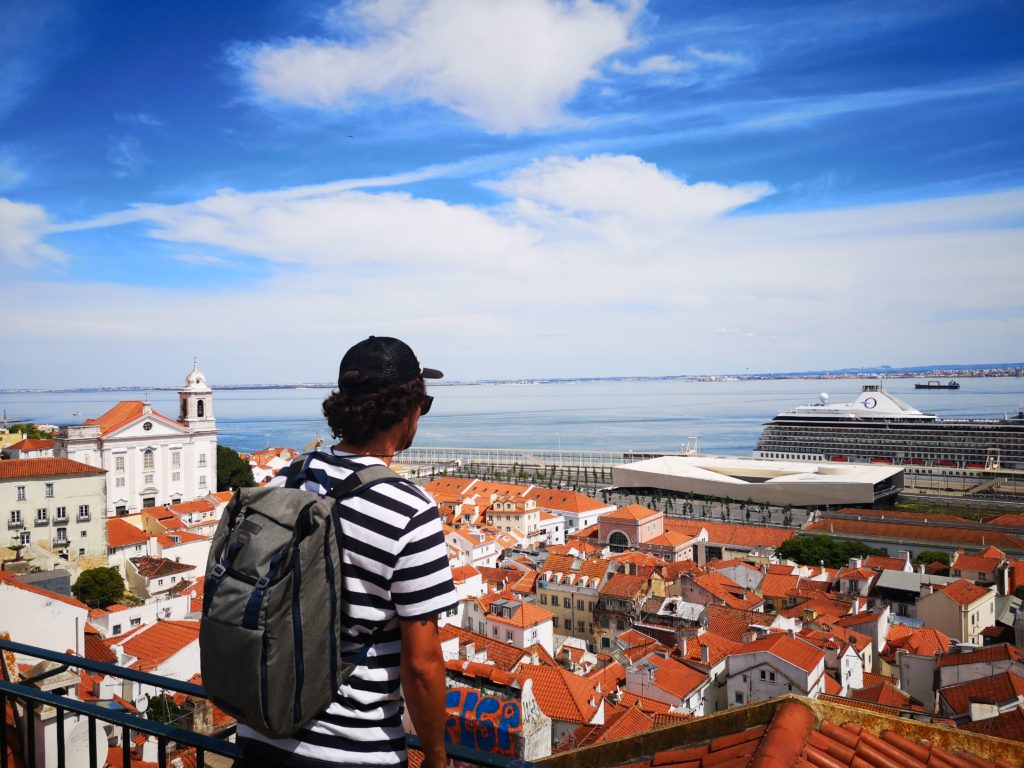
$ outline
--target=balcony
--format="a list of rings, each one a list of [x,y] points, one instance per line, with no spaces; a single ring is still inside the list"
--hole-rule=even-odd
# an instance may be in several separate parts
[[[226,768],[241,752],[234,742],[234,725],[218,731],[209,726],[202,731],[172,726],[118,709],[101,706],[110,702],[84,702],[45,688],[61,690],[59,675],[68,675],[75,683],[79,678],[76,670],[85,670],[169,693],[180,693],[209,710],[209,702],[202,687],[168,678],[14,642],[0,638],[0,652],[8,651],[36,659],[54,662],[59,666],[28,681],[9,682],[0,677],[0,714],[10,705],[15,714],[15,726],[9,729],[0,718],[0,756],[6,755],[9,748],[17,755],[19,746],[25,768],[49,765],[59,768],[83,765],[84,739],[88,740],[88,768],[98,768],[105,764],[105,750],[100,741],[105,738],[110,746],[129,744],[139,735],[156,738],[157,746],[157,764],[161,768],[176,764],[179,757],[194,758],[195,768]],[[490,768],[541,768],[534,764],[497,754],[448,744],[448,755],[457,761]],[[123,750],[121,768],[129,768],[133,759],[130,750]],[[83,729],[81,721],[71,729],[67,719],[75,716],[86,719],[87,727]],[[408,748],[419,748],[419,740],[410,734],[407,739]],[[201,708],[197,707],[194,722],[209,724],[210,720],[197,716]],[[67,747],[72,745],[76,752],[72,758]],[[36,745],[36,749],[28,749],[19,745]],[[17,732],[21,740],[11,738]]]
[[[34,520],[34,527],[45,527],[49,525],[49,520],[47,516],[47,518],[43,518],[36,517]]]
[[[87,512],[84,513],[80,512],[76,514],[76,522],[89,522],[91,519],[91,513]]]
[[[56,549],[63,548],[69,546],[70,541],[67,537],[61,538],[53,538],[53,548]]]
[[[24,522],[20,519],[16,520],[9,518],[7,526],[9,530],[18,530],[24,528]]]

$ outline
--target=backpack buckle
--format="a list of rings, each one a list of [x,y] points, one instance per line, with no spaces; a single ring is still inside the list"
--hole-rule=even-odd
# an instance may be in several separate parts
[[[211,570],[211,575],[215,578],[220,579],[225,574],[227,570],[226,566],[222,563],[217,563]]]
[[[265,575],[258,580],[255,585],[256,589],[261,590],[265,589],[268,586],[270,579],[269,575]]]

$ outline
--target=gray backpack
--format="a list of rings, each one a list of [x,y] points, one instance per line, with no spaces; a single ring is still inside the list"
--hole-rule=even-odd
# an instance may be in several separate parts
[[[291,736],[327,708],[339,687],[365,657],[368,645],[353,658],[343,658],[339,648],[346,606],[342,599],[342,555],[344,544],[341,527],[334,513],[337,503],[378,483],[399,481],[399,476],[383,466],[373,465],[352,474],[325,496],[296,488],[240,488],[228,504],[214,536],[207,565],[200,630],[200,655],[203,684],[210,699],[237,720],[272,738]],[[306,456],[300,474],[288,481],[297,485],[304,479],[310,458]]]

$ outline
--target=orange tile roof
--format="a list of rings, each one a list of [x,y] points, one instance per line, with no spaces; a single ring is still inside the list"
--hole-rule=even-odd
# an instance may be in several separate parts
[[[563,490],[534,487],[526,494],[526,498],[536,501],[537,506],[560,512],[567,512],[579,514],[605,508],[609,506],[598,500],[577,492]]]
[[[708,648],[709,654],[708,664],[712,666],[716,664],[731,653],[742,648],[742,643],[726,638],[710,629],[697,635],[688,638],[686,654],[680,656],[691,662],[702,664],[702,648]]]
[[[204,499],[195,500],[168,505],[166,508],[175,514],[181,515],[196,512],[207,512],[211,513],[215,511],[215,505]]]
[[[766,636],[745,644],[732,655],[760,652],[765,652],[775,656],[809,673],[813,672],[816,666],[824,660],[824,653],[813,645],[805,641],[780,632]]]
[[[950,564],[951,568],[963,571],[972,571],[986,573],[994,572],[1002,562],[1003,557],[989,557],[978,555],[973,555],[958,553]]]
[[[881,556],[879,555],[868,555],[864,560],[864,567],[879,570],[892,570],[903,571],[906,565],[906,560],[901,558]]]
[[[156,624],[148,626],[130,636],[123,644],[124,652],[137,658],[130,668],[146,671],[152,670],[194,642],[198,642],[199,634],[199,621],[190,621],[158,620]],[[117,644],[121,638],[112,638],[107,640],[108,645]]]
[[[772,621],[772,617],[762,612],[734,608],[729,606],[709,605],[704,609],[709,621],[708,629],[734,642],[742,642],[743,635],[752,624],[769,625]]]
[[[601,703],[601,694],[597,692],[595,682],[573,674],[563,669],[530,665],[522,665],[518,672],[518,677],[531,679],[533,683],[533,693],[542,712],[553,720],[581,724],[591,723]]]
[[[162,557],[141,556],[128,559],[142,577],[149,579],[158,578],[194,570],[197,566],[178,562]]]
[[[789,592],[797,587],[800,583],[800,577],[798,576],[768,573],[764,575],[761,583],[757,590],[762,596],[768,598],[785,597]]]
[[[21,581],[15,577],[12,573],[5,571],[0,571],[0,585],[6,584],[11,587],[15,588],[44,597],[50,600],[56,600],[65,604],[88,611],[88,607],[84,604],[74,598],[44,589]]]
[[[52,439],[34,439],[28,438],[9,446],[8,450],[27,451],[48,450],[55,448],[56,441]]]
[[[856,536],[875,537],[892,541],[916,541],[939,542],[948,544],[982,546],[993,543],[1003,549],[1024,550],[1024,539],[1001,532],[981,529],[944,527],[940,525],[917,525],[886,521],[831,518],[804,526],[803,531],[817,533],[837,533]]]
[[[854,700],[869,702],[891,707],[903,709],[911,707],[912,700],[909,694],[900,690],[888,682],[883,682],[857,689],[851,690],[849,696]]]
[[[1013,527],[1020,527],[1024,528],[1024,514],[1016,513],[1009,513],[990,519],[987,524],[994,526]]]
[[[605,723],[600,726],[580,726],[572,735],[565,745],[565,749],[577,749],[620,739],[634,737],[652,730],[655,726],[654,719],[637,707],[631,708],[620,708],[612,713],[606,712]]]
[[[101,475],[107,473],[104,469],[65,458],[32,458],[28,459],[9,459],[0,461],[0,479],[14,479],[34,477],[56,477],[66,475]]]
[[[779,547],[783,543],[796,535],[796,531],[792,529],[785,529],[768,526],[752,525],[707,521],[701,520],[698,525],[708,531],[709,542],[716,544],[724,544],[753,549],[759,547]],[[685,534],[685,529],[678,524],[682,522],[678,518],[666,519],[665,529],[682,530]]]
[[[998,661],[1009,661],[1024,662],[1024,654],[1013,646],[1005,643],[997,645],[988,646],[971,650],[959,650],[955,652],[941,653],[937,659],[937,667],[941,668],[979,663],[986,664]]]
[[[961,729],[988,736],[1024,742],[1024,707],[1018,706],[1017,708],[987,719],[964,723],[959,726]]]
[[[600,591],[602,596],[625,598],[631,599],[635,597],[643,590],[646,580],[639,576],[634,576],[623,573],[616,573],[608,580]]]
[[[949,584],[937,591],[942,593],[960,605],[965,606],[970,605],[990,593],[988,589],[979,586],[964,579],[960,579]]]
[[[108,548],[113,549],[140,544],[145,544],[151,535],[120,518],[107,518]]]
[[[657,654],[650,654],[640,662],[654,667],[654,675],[651,684],[669,693],[682,699],[710,680],[708,676],[672,658],[664,658]]]
[[[968,714],[972,703],[1003,704],[1024,696],[1024,677],[1012,672],[1006,671],[986,677],[942,688],[938,692],[939,697],[954,715]]]
[[[647,541],[646,545],[658,547],[664,547],[677,548],[691,541],[693,537],[689,537],[677,531],[668,531],[663,534]]]
[[[157,541],[165,548],[172,548],[175,546],[202,541],[209,541],[211,537],[187,531],[177,531],[172,533],[166,533],[157,535]]]
[[[929,627],[920,627],[916,628],[894,623],[888,629],[886,656],[895,655],[896,650],[902,650],[916,655],[931,656],[940,651],[948,651],[951,645],[951,639],[939,630]]]
[[[144,401],[121,401],[97,418],[87,419],[82,424],[89,425],[97,425],[101,427],[101,435],[106,435],[142,417],[144,410]],[[171,424],[180,426],[178,422],[152,410],[151,415],[155,418]]]
[[[761,598],[752,591],[746,589],[719,572],[711,571],[712,572],[695,574],[689,577],[694,582],[716,598],[721,600],[731,607],[745,609],[752,609],[763,602]]]
[[[639,522],[651,519],[657,517],[664,517],[663,513],[659,511],[653,510],[638,504],[631,504],[601,515],[601,521],[620,520],[634,522]]]
[[[488,662],[506,672],[513,672],[521,663],[529,661],[532,657],[533,653],[537,653],[539,662],[543,666],[558,666],[556,661],[545,651],[539,646],[534,646],[524,649],[520,649],[454,625],[446,625],[438,629],[442,641],[453,638],[457,638],[462,648],[472,643],[477,651],[485,651]]]
[[[499,623],[520,628],[533,627],[550,620],[555,616],[552,612],[532,602],[519,600],[516,596],[507,591],[499,593],[492,593],[476,599],[489,619]],[[490,607],[496,600],[506,600],[518,603],[513,609],[511,617],[506,617],[500,614],[490,612]]]

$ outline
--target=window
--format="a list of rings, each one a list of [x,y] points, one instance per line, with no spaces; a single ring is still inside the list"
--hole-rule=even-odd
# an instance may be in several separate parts
[[[154,480],[154,474],[145,474],[144,477],[144,484],[148,486],[153,484]]]
[[[90,510],[88,504],[84,504],[79,506],[78,511],[78,520],[87,520],[90,515]]]
[[[207,482],[206,475],[200,475],[199,478],[199,482],[198,484],[200,488],[206,488],[207,486]]]
[[[205,404],[204,400],[200,399],[197,402],[197,416],[200,420],[205,417]]]
[[[67,520],[67,511],[66,507],[62,506],[57,506],[55,512],[55,521],[63,521]]]
[[[180,481],[181,477],[181,473],[176,471],[177,472],[172,472],[172,482],[176,482]]]
[[[21,531],[19,534],[19,543],[26,546],[31,544],[31,531]]]
[[[21,513],[21,509],[15,509],[10,511],[10,524],[14,525],[18,525],[22,523]]]
[[[26,500],[26,487],[22,485],[23,486],[16,486],[16,500],[21,501]]]
[[[155,497],[145,497],[142,504],[143,508],[151,508],[155,507]]]
[[[81,530],[80,533],[80,538],[87,538],[88,532],[87,530]]]
[[[152,422],[146,421],[148,422],[144,422],[142,426],[144,431],[148,431],[152,430],[153,426]]]
[[[125,485],[125,478],[123,477],[116,477],[115,480],[115,487],[124,487]]]
[[[571,630],[571,620],[569,619],[564,619],[563,621],[563,625],[564,629],[569,630]]]
[[[744,694],[740,691],[735,691],[735,704],[744,704]]]
[[[112,626],[111,630],[111,634],[115,636],[120,634],[122,629],[120,624],[116,624]]]
[[[198,467],[206,467],[207,463],[206,454],[199,454],[198,461]]]
[[[123,515],[127,514],[128,510],[126,505],[117,505],[115,508],[115,513],[118,515]]]
[[[116,455],[115,458],[115,471],[120,472],[125,472],[125,455]]]
[[[513,638],[513,634],[511,630],[506,630],[506,639],[508,640],[512,640]]]
[[[492,635],[496,637],[498,633],[498,631],[497,627],[492,627]]]
[[[546,605],[547,603],[547,594],[542,592],[540,596],[540,601],[542,605]]]
[[[154,452],[150,449],[146,449],[143,453],[143,470],[153,470],[155,467],[154,456]]]
[[[180,451],[175,451],[171,453],[172,467],[181,467],[181,456]]]
[[[567,608],[571,608],[571,598],[567,597],[563,597],[563,607]]]
[[[56,541],[66,543],[68,540],[66,527],[58,527],[56,534]]]
[[[142,622],[141,617],[132,617],[130,620],[130,626],[133,627],[140,626]]]
[[[765,680],[767,678],[767,674],[765,670],[761,670],[760,672],[760,676],[761,680]]]
[[[157,584],[158,586],[162,586],[164,582],[164,580],[165,579],[161,578],[157,580]]]
[[[584,610],[584,601],[579,599],[577,601],[577,610],[581,610],[580,611]]]
[[[51,481],[44,484],[44,494],[46,498],[52,498],[54,495],[54,485]]]
[[[577,623],[577,632],[582,633],[583,633],[585,624],[583,620],[578,620]]]

